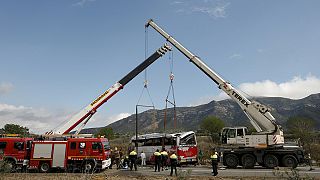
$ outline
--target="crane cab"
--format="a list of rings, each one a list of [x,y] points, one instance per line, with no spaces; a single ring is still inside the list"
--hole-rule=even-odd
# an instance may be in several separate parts
[[[248,131],[247,127],[226,127],[222,129],[220,139],[223,145],[224,144],[231,144],[236,145],[234,144],[241,145],[245,145],[245,138],[247,133],[248,135]]]

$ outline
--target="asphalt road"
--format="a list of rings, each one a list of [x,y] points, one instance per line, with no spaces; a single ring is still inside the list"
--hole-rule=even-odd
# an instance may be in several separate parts
[[[316,179],[320,179],[320,168],[313,167],[314,170],[310,171],[310,167],[298,167],[294,170],[288,169],[289,168],[270,169],[260,168],[258,167],[254,169],[244,169],[240,168],[236,169],[230,169],[220,168],[218,171],[218,176],[221,177],[259,177],[278,178],[283,177],[285,178],[290,176],[293,177],[312,177]],[[212,169],[208,166],[188,166],[184,167],[177,167],[178,173],[190,174],[188,175],[192,176],[211,176]],[[148,167],[138,168],[139,173],[146,176],[150,175],[152,176],[156,175],[160,175],[166,176],[170,174],[170,169],[158,172],[154,172],[153,167],[149,166]],[[120,170],[123,171],[129,171],[127,170]]]

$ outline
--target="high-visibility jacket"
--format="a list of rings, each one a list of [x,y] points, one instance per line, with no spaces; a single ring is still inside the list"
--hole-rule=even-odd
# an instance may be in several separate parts
[[[168,156],[168,153],[166,151],[162,151],[161,154],[161,155],[166,156]]]
[[[161,153],[156,151],[155,153],[154,151],[154,155],[157,156],[161,156]]]
[[[131,151],[129,155],[132,156],[136,156],[138,154],[134,151],[135,150]]]
[[[217,160],[218,158],[217,154],[214,154],[209,157],[213,160]]]
[[[173,153],[170,157],[170,159],[177,159],[177,156],[174,154]]]

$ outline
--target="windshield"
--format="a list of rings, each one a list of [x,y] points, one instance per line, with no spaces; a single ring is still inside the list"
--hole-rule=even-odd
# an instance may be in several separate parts
[[[104,150],[110,150],[110,143],[108,141],[104,141],[102,142],[103,144]]]
[[[180,139],[180,145],[196,145],[196,141],[195,136],[194,134],[191,134],[187,136]]]

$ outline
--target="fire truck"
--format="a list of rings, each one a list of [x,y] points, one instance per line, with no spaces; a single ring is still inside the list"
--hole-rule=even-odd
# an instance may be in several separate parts
[[[290,167],[294,168],[299,164],[305,162],[304,152],[303,148],[296,145],[285,145],[283,131],[280,125],[278,125],[275,119],[270,112],[270,108],[256,101],[250,100],[228,82],[226,81],[208,66],[197,56],[192,53],[170,35],[161,28],[151,19],[146,23],[145,27],[152,27],[183,54],[197,67],[219,86],[217,87],[222,90],[239,105],[253,126],[257,131],[253,134],[248,134],[247,127],[227,127],[222,130],[222,143],[224,143],[228,146],[219,148],[223,156],[223,164],[228,167],[234,168],[240,165],[246,168],[253,168],[257,164],[269,168],[273,168],[279,166]]]
[[[119,91],[129,82],[141,72],[171,49],[171,47],[165,44],[139,65],[92,102],[68,121],[55,129],[48,132],[40,140],[34,140],[31,138],[0,138],[0,152],[3,151],[3,159],[10,163],[12,170],[15,170],[18,166],[28,169],[37,169],[41,172],[48,172],[53,169],[61,169],[73,172],[79,170],[89,172],[104,169],[111,164],[111,160],[109,156],[110,146],[107,138],[90,138],[84,137],[79,134],[82,129],[96,112],[98,108]],[[70,133],[75,129],[75,133]]]

